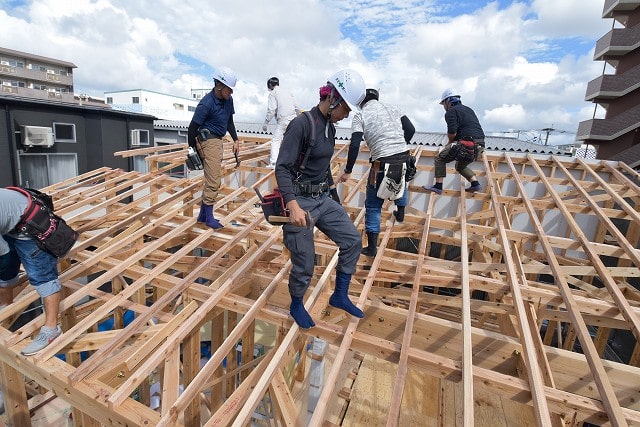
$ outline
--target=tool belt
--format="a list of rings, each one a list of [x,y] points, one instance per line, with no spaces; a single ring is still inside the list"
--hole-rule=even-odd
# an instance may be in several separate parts
[[[317,184],[313,184],[308,182],[302,183],[294,181],[293,184],[294,193],[298,196],[302,196],[309,195],[313,197],[318,197],[322,193],[329,191],[329,184],[325,181]]]
[[[78,233],[66,224],[65,220],[54,213],[51,197],[36,190],[17,187],[5,187],[8,189],[16,191],[21,193],[29,199],[29,203],[15,228],[16,232],[28,235],[35,241],[39,248],[46,250],[58,258],[64,257],[75,243],[78,237]]]
[[[378,173],[385,170],[386,165],[398,165],[407,164],[406,174],[411,176],[405,176],[405,181],[410,181],[415,175],[415,157],[411,155],[409,150],[404,152],[399,153],[389,156],[383,157],[377,160],[371,162],[372,172],[369,177],[369,185],[375,186],[376,182],[376,178]],[[410,172],[410,165],[414,167]]]
[[[475,141],[473,137],[464,137],[452,143],[447,160],[448,161],[457,160],[455,161],[469,163],[473,162],[477,159],[478,153],[478,147],[479,143]]]

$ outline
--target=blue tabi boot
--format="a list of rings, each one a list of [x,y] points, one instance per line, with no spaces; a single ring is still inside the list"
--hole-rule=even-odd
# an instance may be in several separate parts
[[[197,222],[202,223],[204,223],[206,220],[206,215],[205,206],[204,202],[201,202],[199,216],[198,214]]]
[[[363,311],[353,304],[348,297],[348,291],[351,278],[351,274],[349,274],[337,271],[336,276],[336,281],[334,293],[332,295],[329,300],[329,304],[334,307],[339,308],[358,318],[364,318],[364,314]]]
[[[213,210],[213,206],[204,204],[205,216],[205,224],[210,227],[214,229],[218,229],[223,228],[223,225],[214,217]]]
[[[309,329],[315,326],[315,324],[313,320],[307,311],[304,306],[302,297],[297,297],[291,296],[292,301],[290,307],[290,313],[300,328],[305,329]]]

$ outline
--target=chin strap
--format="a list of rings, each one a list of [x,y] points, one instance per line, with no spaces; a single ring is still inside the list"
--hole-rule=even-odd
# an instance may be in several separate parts
[[[337,99],[336,95],[335,97],[335,91],[336,93],[335,87],[332,86],[331,93],[329,97],[329,108],[326,116],[327,118],[327,122],[325,128],[325,138],[328,137],[328,130],[333,110],[335,108],[340,104],[341,99]]]

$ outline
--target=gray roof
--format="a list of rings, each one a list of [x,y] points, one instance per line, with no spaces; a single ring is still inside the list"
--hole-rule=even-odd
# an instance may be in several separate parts
[[[523,141],[514,137],[496,136],[485,136],[485,149],[490,150],[516,152],[524,152],[541,154],[562,155],[569,155],[568,151],[562,148],[555,146],[546,146]],[[416,132],[412,140],[412,144],[436,147],[446,144],[448,139],[446,133],[436,132]],[[275,127],[273,124],[269,126],[269,132],[262,131],[262,123],[235,122],[237,133],[242,134],[268,138],[272,136],[272,132]],[[187,130],[190,121],[162,120],[155,120],[154,125],[155,129],[178,130]],[[336,140],[346,141],[350,140],[351,134],[351,128],[337,127]]]

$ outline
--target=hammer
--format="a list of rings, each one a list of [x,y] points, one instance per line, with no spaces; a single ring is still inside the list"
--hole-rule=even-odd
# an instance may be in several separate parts
[[[271,223],[279,223],[284,224],[289,223],[291,222],[291,218],[287,216],[275,216],[271,215],[267,220]],[[306,228],[311,229],[313,229],[314,225],[314,222],[312,217],[311,216],[309,211],[305,211],[306,223]]]

